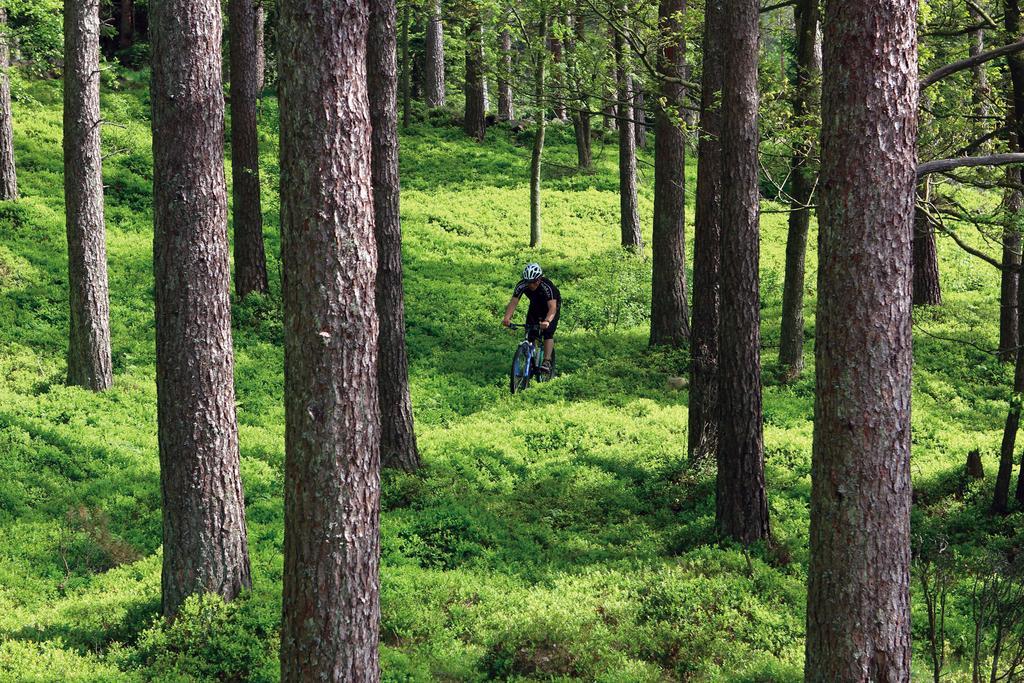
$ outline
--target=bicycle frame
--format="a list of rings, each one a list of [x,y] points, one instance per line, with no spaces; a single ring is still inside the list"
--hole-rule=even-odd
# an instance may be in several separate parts
[[[524,329],[526,336],[520,343],[520,346],[526,344],[528,349],[527,358],[527,377],[532,377],[538,373],[538,370],[544,359],[544,345],[530,340],[529,336],[531,331],[537,331],[539,341],[541,328],[539,324],[513,324],[509,325],[510,329]]]

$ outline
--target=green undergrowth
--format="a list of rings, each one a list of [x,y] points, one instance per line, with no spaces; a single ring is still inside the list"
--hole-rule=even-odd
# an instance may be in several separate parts
[[[544,183],[544,245],[529,251],[529,135],[494,126],[482,146],[467,140],[457,126],[418,124],[403,133],[402,163],[408,341],[413,398],[424,468],[417,475],[385,472],[382,496],[382,664],[386,681],[543,680],[659,681],[670,680],[801,681],[813,408],[813,370],[786,386],[775,380],[787,215],[768,202],[762,220],[762,291],[766,462],[774,542],[745,550],[719,542],[714,532],[714,478],[710,463],[687,463],[687,392],[667,389],[666,378],[686,373],[687,353],[647,349],[651,255],[627,256],[618,249],[618,199],[613,140],[595,142],[595,169],[575,173],[571,128],[551,125]],[[21,201],[0,204],[0,680],[131,681],[276,680],[282,558],[283,419],[276,102],[268,97],[261,105],[262,176],[271,295],[234,303],[238,415],[255,590],[233,604],[196,597],[172,626],[159,622],[160,501],[155,412],[150,137],[144,80],[129,76],[110,80],[103,99],[105,163],[115,388],[101,396],[63,386],[67,309],[59,83],[19,80],[15,116]],[[950,535],[963,549],[1013,543],[1018,517],[977,525],[991,484],[1011,373],[980,349],[996,346],[998,275],[943,240],[941,246],[945,306],[915,315],[914,476],[919,498],[914,527]],[[513,397],[507,395],[507,367],[516,339],[497,323],[525,260],[539,260],[565,296],[556,380]],[[957,479],[968,449],[982,450],[990,480],[964,489]],[[649,240],[653,159],[641,158],[640,211]],[[809,255],[807,365],[812,366],[815,259]],[[915,635],[921,635],[920,605],[915,603]]]

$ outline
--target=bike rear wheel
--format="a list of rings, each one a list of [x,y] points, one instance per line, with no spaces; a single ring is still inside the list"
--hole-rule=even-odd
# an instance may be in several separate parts
[[[510,374],[510,392],[513,394],[524,390],[528,387],[530,379],[530,354],[528,345],[524,343],[518,346],[514,354]]]
[[[550,372],[545,372],[538,367],[536,374],[536,381],[541,382],[548,381],[556,376],[556,353],[553,348],[550,359],[544,359],[549,360],[550,366]]]

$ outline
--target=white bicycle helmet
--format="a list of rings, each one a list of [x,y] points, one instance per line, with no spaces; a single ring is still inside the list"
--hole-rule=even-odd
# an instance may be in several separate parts
[[[543,273],[539,263],[529,263],[524,268],[522,276],[524,280],[531,281],[541,277]]]

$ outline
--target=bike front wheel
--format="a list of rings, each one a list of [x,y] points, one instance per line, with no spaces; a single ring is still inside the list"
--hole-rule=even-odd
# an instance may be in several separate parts
[[[510,392],[513,394],[525,390],[529,384],[531,368],[530,367],[531,355],[528,345],[524,343],[517,348],[513,357],[512,366],[510,372]]]

